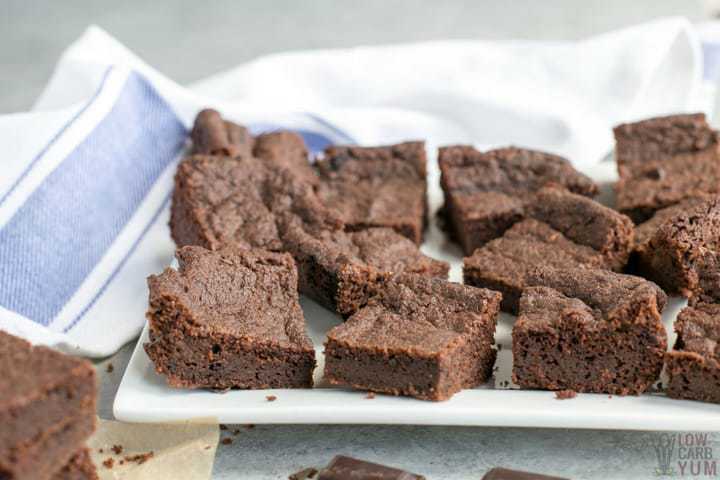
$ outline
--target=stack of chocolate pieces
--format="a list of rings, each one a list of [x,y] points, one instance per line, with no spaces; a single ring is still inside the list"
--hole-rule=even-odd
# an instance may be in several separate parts
[[[88,361],[68,356],[48,348],[39,346],[34,347],[24,340],[0,331],[0,393],[0,478],[17,480],[28,479],[38,480],[97,479],[95,469],[89,457],[85,442],[95,429],[97,391],[94,368]]]

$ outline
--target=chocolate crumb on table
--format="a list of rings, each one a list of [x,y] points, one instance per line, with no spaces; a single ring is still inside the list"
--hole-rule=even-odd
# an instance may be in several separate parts
[[[525,208],[538,190],[546,186],[553,185],[581,195],[592,197],[598,193],[598,187],[591,179],[575,170],[567,159],[547,153],[511,147],[481,152],[469,146],[450,146],[439,149],[438,159],[441,172],[441,185],[445,198],[443,213],[447,227],[466,255],[493,239],[499,237],[510,227],[525,217]]]
[[[642,278],[596,269],[559,269],[539,266],[528,278],[529,287],[524,290],[520,301],[519,316],[513,327],[513,381],[522,388],[556,390],[570,389],[579,392],[607,393],[623,395],[642,393],[656,381],[660,374],[667,345],[667,335],[661,320],[661,313],[666,303],[666,296],[658,286]]]
[[[654,212],[693,197],[720,193],[720,146],[718,133],[710,127],[703,113],[666,116],[620,125],[614,129],[616,144],[616,160],[620,179],[616,185],[618,209],[639,223],[651,217]]]
[[[312,386],[312,376],[315,365],[315,351],[307,333],[297,291],[297,271],[291,255],[254,250],[244,250],[230,247],[213,252],[200,247],[183,247],[176,252],[180,266],[178,271],[168,268],[160,275],[149,277],[149,342],[143,346],[159,373],[165,376],[169,385],[174,387],[223,389],[308,388]]]
[[[265,397],[268,402],[273,402],[277,400],[277,396],[273,395],[269,395]]]
[[[108,373],[112,373],[114,370],[114,365],[112,363],[108,363],[107,367],[106,368],[106,372]]]
[[[577,396],[577,392],[573,390],[567,389],[563,390],[561,390],[555,391],[555,395],[556,399],[561,400],[571,399],[576,397]]]
[[[102,462],[104,467],[108,469],[112,469],[114,465],[114,459],[111,457],[109,457]]]
[[[398,480],[425,480],[424,476],[398,469],[341,455],[336,455],[327,466],[319,471],[316,480],[369,479]]]
[[[28,342],[0,330],[0,425],[0,477],[48,480],[63,469],[78,455],[82,456],[85,442],[95,429],[97,385],[95,369],[89,361],[64,354],[43,346],[33,346]]]
[[[424,142],[406,142],[400,144],[380,147],[333,146],[327,148],[322,159],[315,163],[320,179],[317,190],[318,196],[323,203],[339,212],[347,230],[354,231],[375,227],[388,227],[418,244],[422,242],[423,232],[427,219],[427,183],[426,156]]]
[[[641,275],[659,284],[666,292],[688,297],[694,294],[712,302],[716,296],[720,300],[720,272],[718,256],[720,249],[720,197],[690,199],[679,204],[659,211],[648,221],[638,226],[635,250],[633,257],[632,268]]]
[[[566,478],[544,475],[540,474],[509,469],[498,467],[496,467],[487,472],[482,478],[482,480],[570,480]]]
[[[227,437],[221,440],[221,443],[224,445],[229,445],[233,443],[233,441],[231,438]]]
[[[669,380],[665,391],[668,396],[672,398],[695,400],[707,402],[720,403],[720,349],[716,348],[720,340],[720,304],[697,303],[682,310],[677,317],[674,327],[677,334],[677,339],[673,350],[666,354],[666,364]]]
[[[501,237],[491,241],[464,259],[463,272],[465,284],[497,290],[503,294],[502,309],[513,314],[517,313],[519,298],[527,283],[527,277],[536,266],[545,265],[560,268],[574,266],[578,268],[599,268],[611,270],[621,270],[627,262],[633,245],[634,227],[629,218],[586,197],[555,188],[543,188],[535,194],[535,202],[526,207],[527,218],[508,229]]]
[[[123,447],[120,445],[113,445],[112,448],[113,453],[117,455],[120,455],[123,451]]]
[[[154,451],[134,455],[126,456],[122,459],[126,462],[130,463],[143,464],[149,460],[154,457]]]
[[[347,386],[357,389],[395,395],[404,395],[433,401],[446,400],[463,388],[472,388],[483,383],[489,378],[495,359],[494,336],[501,294],[487,290],[416,275],[401,274],[376,284],[363,287],[370,293],[368,302],[348,318],[346,322],[333,328],[327,335],[325,346],[325,367],[324,378],[331,384]]]

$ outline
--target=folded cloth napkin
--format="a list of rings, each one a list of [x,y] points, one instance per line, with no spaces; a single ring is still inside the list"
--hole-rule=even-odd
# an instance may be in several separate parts
[[[410,139],[426,139],[431,146],[462,142],[482,146],[513,144],[564,154],[581,167],[600,160],[612,149],[611,127],[618,122],[665,113],[697,109],[702,73],[700,46],[691,25],[684,19],[666,19],[572,43],[449,41],[273,55],[249,63],[186,89],[162,76],[97,27],[92,27],[64,53],[46,90],[30,112],[0,116],[0,137],[5,148],[0,187],[0,329],[88,356],[106,356],[137,335],[143,324],[147,300],[145,277],[169,264],[174,249],[167,229],[168,203],[175,166],[186,146],[187,132],[198,109],[211,105],[255,132],[284,128],[301,132],[313,153],[332,143],[380,144]]]

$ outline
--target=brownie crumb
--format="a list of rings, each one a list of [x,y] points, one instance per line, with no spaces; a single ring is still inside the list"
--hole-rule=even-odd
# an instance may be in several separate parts
[[[104,449],[103,448],[99,448],[98,451],[98,453],[102,454],[104,453]]]
[[[106,368],[107,373],[112,373],[114,370],[114,365],[111,363],[109,363]]]
[[[556,399],[561,400],[571,399],[576,397],[578,393],[574,390],[566,389],[568,390],[560,390],[555,392]]]
[[[302,470],[290,475],[287,480],[305,480],[314,478],[318,471],[317,469],[311,467]]]
[[[364,397],[367,399],[374,399],[376,396],[377,395],[373,392],[368,392],[366,396]]]
[[[228,429],[227,425],[221,424],[219,425],[219,429],[223,431]]]
[[[150,450],[150,452],[124,457],[124,461],[137,463],[139,465],[144,463],[154,456],[154,452]]]
[[[203,449],[208,450],[212,447],[210,445],[206,445],[208,446],[204,446],[206,447]]]
[[[229,445],[233,443],[233,441],[231,438],[227,437],[221,440],[221,443],[224,445]]]
[[[111,449],[112,449],[113,453],[117,454],[115,455],[120,455],[123,451],[123,447],[120,445],[113,445]]]
[[[121,466],[125,464],[125,460],[121,459],[119,462],[119,466],[120,464]]]
[[[112,469],[114,465],[114,459],[112,458],[108,458],[102,462],[103,466],[108,469]]]
[[[268,402],[272,402],[277,400],[277,397],[274,395],[269,395],[265,397]]]

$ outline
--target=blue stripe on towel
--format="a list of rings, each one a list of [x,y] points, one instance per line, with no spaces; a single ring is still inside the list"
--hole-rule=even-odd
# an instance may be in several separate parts
[[[112,110],[42,183],[19,209],[0,232],[0,305],[43,325],[48,325],[59,312],[98,263],[138,208],[163,170],[171,163],[183,147],[187,132],[170,108],[141,76],[131,73]]]

